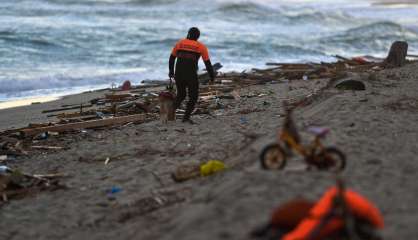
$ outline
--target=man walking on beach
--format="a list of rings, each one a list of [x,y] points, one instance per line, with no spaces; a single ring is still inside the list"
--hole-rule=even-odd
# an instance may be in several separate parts
[[[209,56],[207,47],[198,40],[200,36],[199,28],[193,27],[188,30],[187,38],[178,41],[172,51],[169,61],[169,78],[175,78],[177,93],[174,106],[176,110],[186,97],[186,90],[188,94],[189,99],[183,120],[183,122],[187,122],[193,124],[193,121],[191,121],[190,116],[198,99],[199,91],[199,84],[197,74],[199,57],[202,57],[210,77],[210,82],[213,83],[214,79],[214,71]],[[176,65],[175,63],[176,57],[177,59]],[[175,71],[174,72],[174,64],[175,65]]]

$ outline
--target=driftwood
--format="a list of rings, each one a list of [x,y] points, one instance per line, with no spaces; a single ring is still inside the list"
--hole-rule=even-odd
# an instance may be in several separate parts
[[[403,41],[397,41],[392,44],[389,53],[385,61],[385,65],[393,67],[399,67],[403,66],[406,62],[406,58],[408,49],[408,43]]]
[[[335,59],[336,58],[343,61],[350,61],[350,59],[344,57],[339,55],[335,55]]]
[[[32,149],[48,150],[60,150],[64,149],[64,147],[52,146],[31,146]]]
[[[202,73],[204,74],[200,74],[198,77],[199,82],[205,84],[209,82],[210,78],[208,73]],[[212,66],[214,71],[215,75],[217,75],[217,71],[221,69],[223,67],[220,63],[216,63]]]
[[[59,119],[66,119],[79,118],[83,119],[85,118],[89,118],[97,116],[98,109],[91,109],[90,110],[82,112],[75,112],[65,113],[67,112],[56,114],[51,114],[47,115],[48,118],[55,117]]]
[[[54,173],[52,174],[34,174],[33,177],[37,178],[48,179],[59,178],[68,177],[69,175],[62,173]]]
[[[49,113],[63,111],[76,109],[80,109],[81,112],[83,108],[93,107],[91,106],[93,105],[77,105],[79,106],[68,107],[55,109],[45,110],[41,112],[44,113]]]
[[[133,96],[130,94],[105,94],[105,98],[108,100],[115,101],[122,101],[128,99],[126,98],[130,98]]]
[[[268,63],[268,65],[275,66],[268,69],[254,69],[250,71],[221,73],[219,71],[215,80],[216,84],[206,85],[202,84],[200,87],[200,102],[198,114],[206,114],[212,109],[218,109],[222,103],[219,104],[219,99],[235,99],[255,97],[258,95],[252,95],[240,96],[237,90],[244,87],[269,83],[285,82],[303,79],[307,81],[314,79],[341,79],[343,74],[347,72],[366,71],[377,71],[383,68],[383,64],[370,62],[366,59],[367,64],[362,64],[363,58],[356,58],[350,59],[340,56],[336,56],[340,61],[333,63]],[[16,135],[19,133],[24,136],[32,137],[38,134],[48,132],[61,132],[84,129],[104,127],[114,125],[122,125],[133,122],[140,122],[146,119],[146,115],[141,112],[159,113],[158,102],[158,98],[161,88],[156,88],[146,92],[144,88],[152,88],[155,86],[146,86],[142,85],[135,88],[139,95],[135,95],[127,91],[121,92],[115,91],[111,94],[104,94],[105,96],[89,101],[92,105],[97,104],[112,103],[111,106],[104,106],[103,108],[91,109],[83,112],[69,113],[60,113],[52,116],[58,117],[61,121],[57,123],[48,123],[37,125],[33,125],[26,128],[11,130],[0,132],[0,136]],[[70,108],[64,108],[48,110],[43,112],[62,111],[68,109],[76,109],[80,106],[70,105],[61,105]],[[199,75],[199,80],[209,80],[209,75],[207,73]],[[310,94],[313,96],[308,96],[302,102],[306,104],[311,101],[316,94]],[[220,64],[214,64],[214,71],[218,70],[223,66]],[[125,115],[128,115],[123,117],[107,118],[106,116]],[[169,82],[159,82],[161,87],[165,85]],[[94,120],[91,118],[106,118],[104,119]],[[83,105],[83,107],[91,107],[91,105]]]
[[[130,102],[125,103],[118,106],[117,105],[117,110],[130,108],[135,105],[135,102],[134,101],[130,101]]]
[[[56,174],[42,175],[33,175],[25,174],[15,170],[7,169],[6,174],[0,174],[0,207],[2,203],[15,198],[23,198],[28,195],[33,194],[45,190],[51,190],[62,189],[66,187],[60,184],[53,178],[61,177]]]
[[[95,120],[82,122],[51,126],[46,127],[34,128],[24,129],[20,131],[23,136],[34,136],[40,133],[47,132],[61,132],[73,130],[76,130],[92,128],[109,126],[119,124],[124,124],[129,122],[133,122],[144,121],[146,118],[146,114],[135,114],[137,115],[132,115],[107,119]]]

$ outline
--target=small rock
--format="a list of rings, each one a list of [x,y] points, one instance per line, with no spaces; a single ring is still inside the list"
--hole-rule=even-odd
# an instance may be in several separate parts
[[[368,161],[367,159],[367,164],[374,165],[378,165],[382,163],[380,159],[369,159]]]

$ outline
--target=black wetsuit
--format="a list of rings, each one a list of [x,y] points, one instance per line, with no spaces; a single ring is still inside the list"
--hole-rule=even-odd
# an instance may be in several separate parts
[[[172,53],[169,60],[169,67],[170,75],[174,75],[176,84],[177,92],[175,103],[175,107],[177,110],[188,93],[189,99],[184,117],[184,120],[188,120],[198,99],[199,89],[199,84],[197,76],[198,62],[201,56],[211,79],[213,82],[214,76],[214,72],[209,58],[208,51],[205,45],[195,40],[187,39],[183,39],[178,42],[173,49]],[[176,57],[178,62],[175,64]],[[175,66],[175,75],[174,72],[174,64]]]

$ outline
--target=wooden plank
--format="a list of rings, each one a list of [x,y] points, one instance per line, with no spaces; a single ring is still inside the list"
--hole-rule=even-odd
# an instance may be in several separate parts
[[[125,124],[129,122],[133,122],[142,121],[146,119],[146,114],[138,114],[132,115],[127,116],[117,117],[106,119],[88,121],[76,123],[72,123],[53,126],[36,128],[24,129],[20,131],[23,136],[33,136],[45,132],[61,132],[73,130],[77,130],[109,126],[119,124]]]
[[[55,109],[45,110],[41,112],[43,113],[49,113],[61,111],[72,110],[76,109],[80,109],[92,107],[92,105],[77,105],[79,106],[72,107],[68,107],[64,108]]]
[[[276,70],[278,70],[281,68],[279,67],[275,67],[273,68],[262,69],[254,68],[251,70],[257,73],[264,73]]]
[[[31,146],[32,149],[48,150],[60,150],[64,149],[63,147],[53,146]]]
[[[128,98],[134,97],[130,94],[106,94],[105,97],[108,100],[115,101],[119,101],[126,100]]]
[[[34,174],[33,177],[38,178],[48,178],[46,179],[59,178],[68,177],[68,175],[63,173],[56,173],[52,174]]]
[[[205,96],[217,95],[217,92],[215,91],[209,91],[207,92],[202,92],[198,94],[202,97]]]
[[[206,71],[206,73],[200,74],[198,75],[198,79],[200,83],[205,84],[207,84],[208,83],[210,79],[209,80],[209,75]],[[219,70],[223,67],[220,63],[216,63],[212,65],[215,76],[217,75],[218,70]]]
[[[340,60],[345,61],[349,61],[351,60],[347,58],[339,55],[335,55],[334,57]]]
[[[299,68],[300,69],[313,68],[320,65],[321,64],[311,63],[266,63],[267,66],[277,66],[282,69],[286,68],[287,69]]]
[[[282,69],[277,73],[303,73],[312,71],[316,70],[315,68],[303,69],[299,69],[293,68],[295,69],[291,68],[293,69]]]
[[[59,114],[52,117],[57,117],[59,119],[67,119],[82,118],[96,117],[97,115],[96,113],[92,113],[88,114],[88,112],[85,112],[81,114],[79,113],[75,113],[63,114]]]

